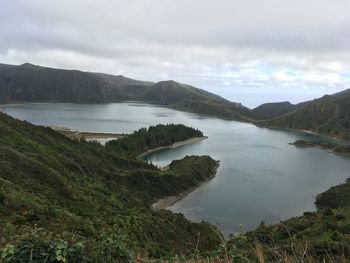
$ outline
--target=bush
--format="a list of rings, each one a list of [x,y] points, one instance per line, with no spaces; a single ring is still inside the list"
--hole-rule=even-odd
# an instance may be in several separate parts
[[[324,210],[323,215],[324,216],[332,216],[333,214],[333,213],[332,209],[328,208]]]
[[[23,241],[19,244],[15,246],[13,245],[7,245],[3,250],[1,254],[1,262],[31,262],[33,263],[46,262],[50,263],[55,262],[77,262],[81,263],[88,262],[83,252],[84,247],[82,243],[77,243],[73,245],[68,244],[65,240],[58,240],[48,241],[44,240],[34,237]]]
[[[114,262],[129,262],[132,258],[132,252],[128,247],[123,241],[122,239],[115,237],[103,236],[102,235],[100,239],[97,243],[95,250],[97,262],[111,263]]]
[[[4,193],[2,192],[0,192],[0,204],[4,204],[6,198]]]
[[[306,211],[308,212],[304,212],[303,215],[307,217],[309,217],[317,215],[317,213],[316,212],[312,212]]]

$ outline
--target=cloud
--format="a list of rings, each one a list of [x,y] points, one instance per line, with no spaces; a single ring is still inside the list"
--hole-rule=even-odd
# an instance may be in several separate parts
[[[350,71],[350,19],[348,13],[350,2],[346,0],[310,0],[306,1],[254,0],[235,1],[227,0],[130,0],[126,1],[116,0],[77,0],[73,1],[13,0],[3,2],[0,11],[0,60],[4,63],[17,63],[30,62],[50,66],[104,72],[155,81],[169,78],[188,83],[206,89],[252,106],[273,99],[286,98],[278,94],[287,94],[291,100],[301,99],[300,94],[304,94],[306,89],[310,91],[308,96],[313,97],[325,92],[331,93],[350,87],[348,78],[342,77]],[[247,95],[254,91],[257,95],[264,91],[266,95],[253,100]]]

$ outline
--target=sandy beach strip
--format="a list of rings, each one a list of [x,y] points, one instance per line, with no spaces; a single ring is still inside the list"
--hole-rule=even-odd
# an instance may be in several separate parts
[[[84,138],[88,140],[101,139],[119,139],[124,137],[125,136],[124,134],[110,133],[89,132],[82,132],[74,130],[68,129],[70,128],[55,126],[47,126],[50,128],[60,133],[69,138],[74,139],[79,139]]]
[[[199,142],[203,140],[208,139],[208,137],[207,136],[204,136],[200,137],[196,137],[192,138],[182,141],[177,142],[169,146],[165,146],[159,147],[152,149],[149,150],[143,153],[138,156],[137,155],[137,159],[140,159],[146,155],[152,152],[158,151],[164,149],[169,149],[179,147],[185,145],[194,143]]]

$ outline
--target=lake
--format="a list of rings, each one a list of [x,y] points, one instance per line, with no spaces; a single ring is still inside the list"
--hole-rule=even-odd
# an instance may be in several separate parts
[[[224,235],[238,232],[242,226],[244,231],[252,229],[259,225],[262,220],[268,223],[275,223],[287,218],[300,215],[305,211],[315,211],[314,199],[317,194],[326,190],[331,186],[344,182],[349,175],[350,167],[350,162],[348,158],[339,156],[317,148],[297,148],[288,144],[298,139],[318,141],[323,139],[316,136],[303,133],[260,128],[250,124],[224,120],[169,109],[164,107],[135,102],[100,104],[71,104],[61,103],[10,105],[0,106],[3,111],[15,117],[35,124],[66,127],[75,130],[92,132],[129,133],[137,129],[160,123],[180,123],[202,130],[208,139],[194,144],[186,145],[173,149],[166,149],[151,153],[144,158],[160,166],[166,165],[174,159],[178,159],[190,154],[203,155],[210,155],[221,163],[215,178],[206,184],[196,189],[184,198],[167,209],[172,211],[182,213],[188,218],[194,221],[205,220],[219,227]]]

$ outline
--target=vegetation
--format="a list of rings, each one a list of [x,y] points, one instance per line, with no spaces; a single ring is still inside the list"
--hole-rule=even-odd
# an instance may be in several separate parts
[[[40,127],[16,120],[0,112],[0,246],[1,262],[30,262],[43,262],[43,258],[50,262],[98,262],[111,262],[136,256],[161,258],[174,256],[178,254],[189,255],[196,248],[201,251],[209,250],[219,243],[220,237],[214,227],[206,223],[192,223],[181,215],[165,210],[154,210],[150,208],[151,204],[163,196],[174,195],[186,191],[199,183],[212,177],[217,167],[217,162],[207,156],[190,156],[172,163],[168,171],[161,171],[152,165],[147,163],[125,158],[116,152],[108,151],[100,144],[74,141],[48,128]]]
[[[252,112],[258,117],[262,119],[269,119],[281,116],[294,110],[299,106],[289,103],[291,102],[285,101],[285,102],[267,103],[261,105],[253,109]]]
[[[214,94],[193,87],[188,85],[178,83],[174,81],[164,81],[155,84],[148,88],[147,96],[143,97],[143,101],[149,101],[158,103],[160,102],[172,108],[183,111],[196,113],[211,116],[232,120],[245,121],[251,121],[256,119],[255,115],[247,108],[238,103],[234,103],[226,100]]]
[[[240,256],[248,259],[248,262],[345,262],[349,262],[350,254],[349,246],[350,236],[349,230],[350,216],[350,212],[349,207],[335,210],[324,210],[317,212],[310,212],[304,213],[304,216],[293,218],[275,225],[267,225],[262,223],[260,227],[255,230],[244,235],[235,235],[226,245],[228,251],[234,251],[238,252]]]
[[[182,141],[196,137],[203,137],[203,133],[196,129],[192,128],[179,124],[169,124],[165,125],[159,124],[155,126],[151,126],[147,129],[143,128],[131,134],[126,134],[123,139],[114,140],[107,142],[105,146],[107,150],[113,151],[123,156],[128,157],[134,158],[141,154],[146,152],[151,149],[154,149],[159,147],[170,146],[176,142]]]
[[[329,209],[329,208],[333,209],[346,207],[350,207],[350,177],[345,183],[335,186],[331,187],[330,189],[322,193],[317,196],[315,204],[320,208],[323,209]]]
[[[141,151],[164,144],[169,144],[186,136],[201,135],[200,131],[180,125],[158,125],[147,130],[143,129],[118,141],[127,148],[119,146],[113,147],[114,142],[106,148],[96,143],[74,141],[48,128],[34,126],[26,122],[18,121],[0,112],[0,262],[128,262],[136,258],[147,259],[200,262],[206,261],[233,262],[350,262],[350,180],[318,195],[316,199],[317,212],[305,212],[303,216],[292,218],[275,225],[267,225],[263,221],[258,229],[245,233],[234,234],[228,241],[224,241],[217,229],[208,223],[192,223],[182,215],[165,210],[152,210],[151,205],[158,199],[184,192],[211,178],[219,163],[208,156],[188,156],[181,160],[176,160],[171,163],[168,170],[161,171],[153,165],[139,161],[134,158]],[[343,152],[348,151],[348,147],[320,144],[319,147],[333,147],[335,151]],[[169,142],[162,136],[163,132],[169,133]],[[310,145],[302,140],[295,145]]]
[[[337,138],[349,140],[350,138],[350,90],[345,91],[331,96],[327,95],[321,98],[298,106],[298,109],[279,117],[259,122],[257,124],[269,127],[278,127],[312,131],[313,132]]]
[[[293,145],[297,147],[313,147],[317,145],[315,143],[303,140],[298,140],[293,143],[290,143],[290,145]]]
[[[321,142],[314,142],[302,140],[298,140],[290,144],[295,146],[298,147],[318,147],[325,150],[329,150],[336,154],[341,155],[347,155],[347,157],[350,153],[350,147],[348,143],[342,142],[337,143]]]
[[[349,262],[350,254],[350,249],[349,245],[350,239],[350,182],[348,179],[346,183],[332,187],[327,191],[318,195],[316,199],[317,212],[305,212],[303,216],[292,218],[275,225],[268,225],[263,222],[258,228],[243,235],[239,234],[234,235],[225,245],[225,250],[221,250],[221,258],[228,254],[231,258],[238,257],[241,261],[236,262],[332,262],[336,263],[341,262]]]
[[[254,117],[250,110],[237,103],[233,103],[226,100],[219,96],[191,86],[178,83],[174,81],[164,81],[156,83],[135,80],[120,76],[114,76],[106,74],[47,68],[26,63],[18,66],[0,64],[0,103],[29,102],[62,102],[85,103],[103,103],[127,101],[138,101],[149,102],[163,105],[176,109],[219,117],[243,121],[251,121]]]

